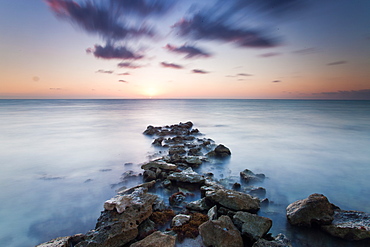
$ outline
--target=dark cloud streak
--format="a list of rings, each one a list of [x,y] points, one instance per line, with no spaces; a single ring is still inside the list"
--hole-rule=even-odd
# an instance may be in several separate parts
[[[181,69],[184,67],[181,65],[176,64],[172,63],[162,62],[160,64],[164,67],[168,68]]]
[[[168,43],[165,47],[168,51],[180,54],[186,54],[185,58],[190,58],[203,57],[209,57],[212,56],[208,53],[194,46],[187,45],[183,45],[179,47],[174,46],[169,44]]]
[[[193,69],[192,72],[198,74],[208,74],[209,72],[203,70],[197,69]]]

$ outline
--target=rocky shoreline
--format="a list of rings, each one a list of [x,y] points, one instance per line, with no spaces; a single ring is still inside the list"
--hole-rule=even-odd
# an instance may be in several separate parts
[[[143,134],[153,138],[152,145],[158,147],[157,157],[141,166],[143,170],[142,177],[143,183],[131,188],[123,188],[118,191],[117,195],[104,203],[104,207],[94,229],[84,234],[58,238],[36,246],[42,247],[99,246],[125,247],[154,246],[251,246],[255,247],[272,246],[292,246],[290,240],[282,234],[273,237],[269,232],[273,223],[271,219],[256,214],[262,206],[268,204],[269,200],[264,197],[266,192],[265,188],[252,186],[256,182],[263,182],[265,174],[256,174],[247,169],[240,172],[240,181],[227,186],[221,181],[215,180],[212,173],[200,174],[194,171],[204,163],[221,163],[231,157],[231,150],[222,144],[216,144],[212,139],[204,138],[198,129],[194,129],[192,121],[173,125],[160,127],[148,126]],[[370,238],[370,215],[364,212],[352,211],[345,211],[330,203],[324,195],[314,194],[305,199],[297,201],[289,205],[286,210],[288,222],[292,225],[300,227],[318,227],[334,236],[353,241]],[[126,172],[125,179],[138,175]],[[184,243],[190,239],[194,239],[191,245]]]

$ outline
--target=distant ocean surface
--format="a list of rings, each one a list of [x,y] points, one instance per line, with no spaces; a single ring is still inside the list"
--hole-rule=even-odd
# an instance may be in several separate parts
[[[288,204],[307,197],[313,193],[323,193],[330,201],[343,209],[370,212],[370,101],[260,100],[153,100],[0,100],[0,245],[11,247],[33,246],[56,237],[80,233],[93,229],[105,201],[116,194],[114,184],[119,183],[122,173],[129,170],[140,172],[140,164],[148,160],[150,155],[157,150],[151,146],[152,139],[142,134],[148,125],[161,126],[190,121],[207,137],[230,148],[232,154],[231,159],[221,166],[202,168],[202,172],[213,172],[217,178],[237,177],[241,171],[247,168],[256,173],[263,173],[268,177],[261,185],[267,189],[266,197],[274,203],[258,213],[273,219],[272,234],[284,233],[292,240],[295,246],[362,246],[354,243],[338,240],[316,230],[292,228],[286,221],[285,209]]]

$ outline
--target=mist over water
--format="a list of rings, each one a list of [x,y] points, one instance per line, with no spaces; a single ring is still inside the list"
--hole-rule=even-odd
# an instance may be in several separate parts
[[[352,243],[335,239],[315,231],[292,228],[285,221],[285,207],[296,200],[305,198],[312,193],[323,193],[330,201],[343,209],[370,212],[370,132],[370,101],[314,101],[292,100],[0,100],[0,206],[0,242],[8,246],[32,246],[52,238],[79,233],[93,228],[106,200],[115,195],[116,184],[120,182],[121,174],[129,170],[140,173],[140,164],[149,159],[149,155],[156,151],[151,145],[152,139],[142,134],[148,125],[161,126],[190,121],[207,137],[230,148],[232,153],[231,159],[222,164],[206,165],[200,168],[200,172],[213,172],[216,178],[239,177],[239,172],[247,168],[257,173],[264,173],[268,178],[260,185],[266,188],[269,200],[274,202],[267,208],[261,209],[259,214],[273,219],[272,234],[283,232],[289,236],[297,246],[305,246],[302,241],[306,238],[317,239],[314,246],[356,246]]]

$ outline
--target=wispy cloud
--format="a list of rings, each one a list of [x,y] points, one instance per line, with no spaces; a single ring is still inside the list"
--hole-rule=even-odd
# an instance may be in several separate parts
[[[345,64],[349,62],[342,60],[341,61],[337,61],[329,63],[327,63],[328,66],[339,65]]]
[[[204,70],[198,69],[197,69],[193,69],[192,72],[198,74],[205,74],[210,73]]]
[[[122,75],[123,76],[130,75],[130,73],[129,72],[125,72],[123,73],[119,73],[116,75]]]
[[[361,90],[340,91],[324,92],[318,93],[314,93],[311,95],[318,96],[322,96],[335,99],[349,99],[366,100],[370,100],[370,89],[363,89]]]
[[[132,59],[135,60],[143,58],[145,56],[136,53],[136,54],[125,47],[123,46],[119,46],[115,47],[115,46],[111,44],[107,44],[106,46],[95,45],[95,47],[86,49],[87,54],[88,53],[93,53],[95,57],[99,58],[108,59],[121,59],[128,60]]]
[[[58,91],[62,90],[62,88],[49,88],[49,90],[53,90]]]
[[[283,81],[280,80],[275,80],[271,82],[275,83],[279,83]]]
[[[306,55],[310,54],[317,53],[317,49],[312,47],[311,48],[307,48],[293,51],[292,53],[298,54],[301,55]]]
[[[119,82],[125,83],[129,83],[125,80],[119,80]]]
[[[117,65],[120,68],[137,69],[142,67],[144,66],[139,65],[129,62],[122,62]]]
[[[98,69],[100,70],[96,71],[96,73],[102,73],[111,74],[115,71],[109,70]]]
[[[183,68],[183,66],[178,64],[163,62],[159,63],[164,67],[168,68],[181,69]]]
[[[165,49],[167,49],[169,51],[180,54],[184,54],[186,55],[185,58],[208,57],[212,56],[211,55],[201,49],[194,46],[187,45],[185,44],[179,47],[174,46],[169,44],[168,43],[165,47]]]
[[[239,76],[246,76],[244,77],[250,76],[254,76],[251,74],[244,73],[240,73],[236,75]]]
[[[270,52],[268,53],[260,54],[259,57],[268,58],[268,57],[272,57],[276,56],[281,55],[281,53],[275,52]]]

